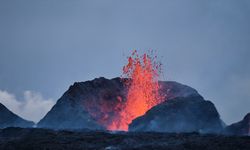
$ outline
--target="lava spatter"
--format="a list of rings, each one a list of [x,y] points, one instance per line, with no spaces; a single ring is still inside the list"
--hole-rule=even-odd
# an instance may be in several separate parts
[[[128,131],[128,126],[132,120],[144,114],[148,110],[154,106],[162,102],[164,97],[159,94],[159,89],[160,87],[158,83],[160,72],[161,74],[161,64],[155,60],[158,58],[155,56],[150,56],[146,53],[140,56],[135,49],[132,54],[128,59],[128,63],[123,68],[123,74],[122,76],[124,80],[123,81],[127,88],[128,88],[127,99],[123,108],[119,113],[118,117],[115,118],[110,126],[106,127],[110,130],[123,130]]]

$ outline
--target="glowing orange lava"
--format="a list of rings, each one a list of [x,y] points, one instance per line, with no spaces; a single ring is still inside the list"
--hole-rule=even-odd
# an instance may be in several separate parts
[[[152,57],[146,54],[139,56],[138,51],[134,50],[131,57],[128,57],[128,64],[123,67],[123,76],[124,82],[128,89],[127,98],[125,104],[122,109],[117,116],[113,121],[106,129],[113,130],[121,130],[128,131],[128,126],[132,120],[144,114],[148,110],[154,106],[162,102],[164,97],[159,94],[159,88],[160,88],[158,83],[159,75],[161,71],[161,65],[156,60],[156,56]]]

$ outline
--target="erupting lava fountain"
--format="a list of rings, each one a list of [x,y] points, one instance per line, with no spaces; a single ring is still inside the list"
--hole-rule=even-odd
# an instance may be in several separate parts
[[[106,129],[113,130],[123,130],[128,131],[128,126],[132,120],[144,114],[148,110],[154,106],[160,103],[164,100],[164,96],[159,94],[160,87],[158,82],[160,75],[162,72],[161,68],[162,64],[157,61],[157,56],[153,54],[151,50],[152,55],[144,54],[140,56],[135,49],[132,54],[128,59],[128,64],[123,67],[123,71],[122,80],[128,89],[127,95],[127,99],[123,108],[118,115],[113,121]]]

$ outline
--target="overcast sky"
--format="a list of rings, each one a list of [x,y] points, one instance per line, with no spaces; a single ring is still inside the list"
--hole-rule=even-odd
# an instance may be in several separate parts
[[[0,0],[0,102],[4,103],[12,110],[27,119],[38,121],[52,106],[61,95],[76,81],[90,80],[102,76],[109,78],[120,76],[127,55],[134,49],[145,51],[149,49],[156,49],[162,58],[165,79],[177,81],[186,84],[195,88],[207,99],[212,101],[216,106],[223,120],[228,124],[242,119],[245,114],[250,111],[250,0],[244,0],[147,0],[128,0],[124,1],[110,0],[72,0],[45,0],[41,1],[35,0]],[[43,111],[38,113],[37,109]]]

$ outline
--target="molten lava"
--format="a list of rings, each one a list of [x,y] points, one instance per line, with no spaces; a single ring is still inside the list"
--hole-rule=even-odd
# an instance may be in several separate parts
[[[123,83],[128,87],[127,99],[123,108],[119,113],[118,117],[113,120],[112,124],[107,127],[107,129],[112,130],[123,130],[128,131],[128,126],[132,120],[144,114],[148,110],[154,106],[162,102],[164,97],[159,94],[159,88],[160,88],[158,83],[159,75],[161,72],[161,64],[156,61],[157,56],[151,57],[146,54],[139,56],[136,50],[132,53],[132,57],[128,57],[128,64],[123,67]]]
[[[153,53],[149,56],[148,54],[144,54],[140,56],[135,49],[130,57],[128,57],[128,63],[123,68],[122,82],[123,88],[123,92],[117,92],[116,87],[112,87],[107,90],[102,90],[95,94],[96,98],[89,97],[88,100],[84,101],[84,105],[85,109],[92,117],[95,120],[104,127],[109,130],[121,130],[128,131],[128,126],[132,121],[134,119],[142,115],[154,106],[160,103],[164,100],[164,96],[160,95],[159,92],[160,87],[158,83],[160,72],[161,74],[161,64],[156,61],[157,57],[153,55]],[[101,85],[105,86],[105,83],[101,83]]]

